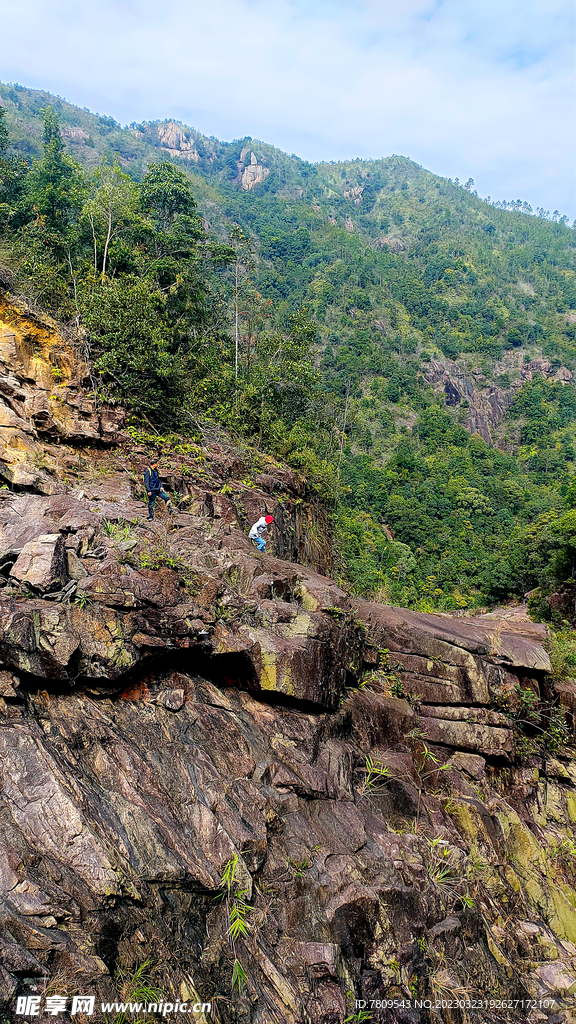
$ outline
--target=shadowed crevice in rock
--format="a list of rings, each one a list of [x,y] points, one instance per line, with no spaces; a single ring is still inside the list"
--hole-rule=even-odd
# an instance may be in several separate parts
[[[125,699],[130,699],[130,695],[153,685],[156,679],[163,678],[169,673],[191,673],[204,678],[224,692],[228,690],[240,690],[248,692],[256,700],[264,704],[292,709],[304,714],[325,715],[327,710],[323,704],[279,692],[261,689],[251,661],[245,653],[216,655],[201,649],[192,653],[173,651],[163,656],[151,655],[131,671],[120,677],[113,683],[104,677],[73,676],[74,662],[78,663],[78,654],[73,655],[69,663],[70,678],[66,680],[39,680],[35,675],[20,673],[18,677],[18,689],[13,699],[22,699],[41,690],[57,697],[73,693],[79,696],[86,695],[95,700],[117,699],[127,695]],[[347,685],[352,686],[356,681],[353,677],[347,676]]]

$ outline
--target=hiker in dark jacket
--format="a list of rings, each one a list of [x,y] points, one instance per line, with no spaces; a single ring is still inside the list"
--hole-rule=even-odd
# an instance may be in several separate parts
[[[150,464],[146,469],[144,476],[144,483],[148,498],[148,520],[153,520],[154,516],[153,511],[156,497],[161,497],[167,505],[168,511],[173,512],[174,510],[171,504],[169,496],[163,489],[158,468],[158,459],[153,459]]]

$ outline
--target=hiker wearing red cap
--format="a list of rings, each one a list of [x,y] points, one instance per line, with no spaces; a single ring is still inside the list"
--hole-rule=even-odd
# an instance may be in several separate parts
[[[264,539],[262,535],[274,521],[273,517],[269,515],[265,516],[262,516],[258,521],[254,523],[249,532],[249,538],[257,545],[259,552],[265,552],[266,541]]]

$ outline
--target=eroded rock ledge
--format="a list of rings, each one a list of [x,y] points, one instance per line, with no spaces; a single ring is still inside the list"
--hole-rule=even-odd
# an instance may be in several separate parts
[[[27,472],[39,450],[45,459],[39,478],[4,475],[17,490],[0,490],[0,950],[0,995],[4,1017],[14,1021],[15,994],[26,991],[93,992],[106,999],[118,993],[118,969],[128,976],[152,955],[163,992],[217,997],[219,1019],[230,1024],[339,1024],[354,1011],[354,1000],[477,998],[551,1000],[546,1011],[513,1007],[505,1012],[516,1021],[573,1021],[576,986],[576,769],[569,749],[518,762],[506,703],[520,687],[549,699],[555,694],[543,627],[530,623],[521,607],[474,618],[424,615],[355,600],[316,569],[329,566],[329,545],[318,539],[321,512],[309,502],[304,482],[275,463],[249,467],[240,453],[220,443],[166,455],[167,480],[179,503],[178,513],[147,524],[138,482],[148,454],[121,435],[97,450],[64,436],[43,439],[36,424],[8,427],[2,439],[20,457],[3,463]],[[235,857],[239,884],[246,894],[248,935],[236,941],[236,955],[248,977],[240,994],[232,985],[233,958],[220,879]],[[460,1011],[405,1009],[372,1011],[372,1021],[409,1024],[468,1020]],[[246,538],[246,525],[265,509],[279,525],[270,555],[260,556]],[[502,1010],[486,1008],[482,1022],[501,1021]],[[575,696],[566,682],[561,695],[568,707]]]
[[[165,967],[165,986],[181,986],[184,967],[203,996],[224,995],[223,1021],[340,1022],[350,1012],[350,998],[402,998],[449,988],[516,998],[554,996],[556,1010],[569,1015],[576,949],[576,913],[569,865],[546,854],[547,845],[569,839],[576,816],[576,771],[569,760],[551,758],[528,768],[515,767],[510,722],[493,704],[518,684],[544,691],[551,686],[543,627],[530,623],[519,610],[470,619],[424,615],[353,600],[330,580],[301,565],[256,553],[229,507],[212,502],[151,524],[141,522],[142,504],[119,491],[122,476],[108,475],[105,498],[6,493],[0,508],[3,587],[0,591],[2,835],[3,932],[6,955],[1,979],[7,1008],[15,993],[49,975],[111,997],[117,965],[135,969],[153,949]],[[226,915],[218,895],[225,866],[235,856],[250,901],[250,934],[236,948],[249,980],[240,995],[232,990]],[[410,702],[389,694],[391,671],[400,678]],[[382,1012],[374,1020],[425,1020],[407,1011],[403,1018]],[[442,885],[443,850],[450,861],[450,884]],[[371,788],[367,758],[383,772]]]

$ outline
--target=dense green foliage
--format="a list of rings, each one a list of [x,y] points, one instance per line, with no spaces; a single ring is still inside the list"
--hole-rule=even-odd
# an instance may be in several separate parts
[[[306,472],[333,508],[343,573],[358,591],[422,609],[462,607],[519,595],[545,580],[550,589],[571,570],[567,527],[556,529],[575,504],[576,389],[565,372],[562,383],[522,369],[530,360],[547,357],[552,367],[576,371],[576,240],[564,217],[532,216],[524,203],[493,205],[478,198],[471,188],[436,177],[403,157],[313,166],[249,139],[226,144],[171,123],[135,125],[128,129],[32,90],[1,86],[7,117],[0,116],[0,200],[4,261],[42,304],[87,329],[103,395],[125,402],[157,426],[192,430],[200,417],[213,418]],[[492,447],[467,429],[470,404],[462,391],[446,407],[431,370],[448,368],[454,380],[462,376],[506,396],[507,414],[494,430]],[[244,190],[242,174],[253,153],[265,169],[255,187]],[[195,154],[192,160],[176,159],[175,128]],[[9,121],[13,149],[1,127]],[[67,135],[62,140],[56,110]]]

